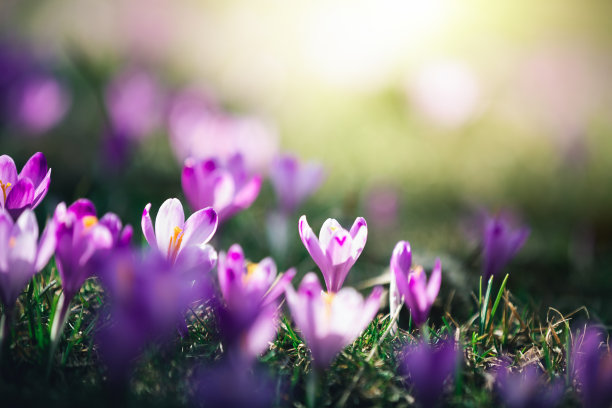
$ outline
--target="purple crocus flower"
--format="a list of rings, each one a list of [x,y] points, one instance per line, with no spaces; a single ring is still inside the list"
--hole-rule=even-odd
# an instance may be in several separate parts
[[[277,276],[277,268],[272,258],[266,258],[256,264],[247,262],[242,249],[238,244],[233,244],[227,253],[221,252],[219,256],[218,271],[218,278],[224,305],[218,311],[220,318],[223,336],[228,347],[240,351],[245,357],[255,357],[265,350],[275,334],[277,326],[277,300],[282,294],[297,272],[293,268],[284,273]]]
[[[443,392],[445,381],[450,377],[454,377],[458,354],[455,348],[455,343],[451,340],[445,340],[437,347],[424,342],[420,342],[414,345],[410,345],[405,348],[400,359],[400,372],[407,377],[407,383],[413,386],[415,398],[420,405],[424,407],[434,407],[438,402]]]
[[[512,372],[509,367],[503,366],[496,370],[495,379],[495,388],[506,408],[551,408],[557,406],[560,402],[563,392],[563,385],[562,381],[555,381],[549,384],[547,379],[536,364],[531,364],[523,368],[521,372]]]
[[[573,377],[577,380],[582,401],[585,408],[609,408],[612,404],[612,353],[606,346],[603,333],[594,327],[587,327],[585,331],[582,335],[575,336],[571,357]]]
[[[321,164],[313,162],[304,163],[300,162],[296,156],[288,154],[276,156],[272,162],[270,170],[270,179],[275,190],[281,211],[288,214],[293,213],[305,199],[313,193],[320,185],[324,178],[323,168]]]
[[[16,118],[20,125],[29,132],[35,134],[43,133],[52,128],[62,120],[68,110],[70,103],[70,98],[68,93],[58,80],[49,75],[43,74],[38,74],[27,78],[16,91],[17,93]]]
[[[7,210],[10,215],[15,219],[27,208],[33,209],[37,207],[47,193],[50,183],[51,169],[48,169],[46,159],[42,153],[38,152],[31,156],[18,175],[14,160],[8,155],[0,155],[0,208]]]
[[[501,214],[495,217],[487,217],[484,224],[483,239],[483,263],[482,272],[485,282],[492,276],[499,274],[504,267],[520,249],[525,242],[529,234],[529,230],[527,227],[513,228],[511,218],[508,214]]]
[[[111,252],[111,257],[107,258],[98,273],[109,297],[110,322],[102,323],[97,336],[101,356],[109,369],[109,376],[114,383],[127,380],[134,362],[148,343],[155,342],[160,343],[170,339],[177,325],[182,322],[183,313],[188,306],[201,298],[210,296],[210,290],[194,291],[191,278],[183,274],[173,273],[173,265],[156,250],[150,251],[143,255],[126,248]],[[199,289],[206,289],[206,286],[198,286]]]
[[[433,270],[428,282],[424,271],[421,266],[412,267],[412,257],[410,245],[407,241],[399,241],[395,247],[391,259],[390,265],[392,276],[395,281],[399,295],[402,296],[411,313],[412,319],[417,326],[422,326],[427,320],[432,305],[439,292],[441,281],[441,264],[439,259],[436,259]]]
[[[57,244],[55,256],[58,270],[62,281],[63,293],[68,303],[80,289],[85,280],[94,273],[94,265],[93,258],[106,250],[118,247],[124,247],[128,245],[131,239],[133,231],[129,225],[124,228],[118,216],[112,213],[107,213],[98,221],[94,204],[86,199],[79,199],[67,208],[65,203],[60,203],[56,208],[53,220],[56,230]]]
[[[24,210],[15,223],[5,210],[0,209],[0,299],[7,310],[12,310],[19,295],[29,280],[47,264],[55,249],[56,239],[52,224],[48,224],[38,242],[39,230],[34,213],[28,209]]]
[[[259,194],[262,180],[259,175],[249,176],[245,167],[243,158],[241,154],[235,154],[228,161],[226,165],[222,165],[217,159],[200,160],[186,159],[182,173],[182,187],[190,206],[195,210],[207,207],[213,207],[217,213],[220,221],[226,220],[236,213],[249,207]]]
[[[306,216],[302,215],[299,220],[299,232],[302,242],[321,271],[328,291],[333,292],[339,291],[349,271],[363,250],[367,239],[367,224],[364,218],[358,217],[353,224],[350,231],[345,230],[335,219],[328,219],[323,223],[318,239],[308,224]]]
[[[217,257],[216,251],[208,243],[216,231],[218,224],[218,218],[216,212],[210,207],[204,208],[195,212],[185,221],[182,203],[174,197],[166,200],[159,209],[154,226],[150,214],[151,203],[147,204],[143,212],[141,225],[144,236],[151,247],[157,250],[171,263],[184,270],[201,269],[199,274],[205,274],[214,267]]]
[[[296,294],[291,284],[286,287],[286,299],[296,326],[301,332],[312,353],[313,363],[318,369],[324,369],[328,367],[339,352],[354,341],[369,324],[379,309],[382,287],[376,287],[365,301],[360,293],[351,287],[344,288],[337,292],[324,292],[316,275],[311,271],[303,279]]]

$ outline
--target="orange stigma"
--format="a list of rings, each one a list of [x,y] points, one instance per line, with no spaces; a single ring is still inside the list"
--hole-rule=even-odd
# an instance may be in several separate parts
[[[98,221],[97,217],[92,215],[89,215],[82,218],[82,222],[85,228],[88,229],[94,226],[98,223]]]
[[[9,182],[8,181],[5,185],[0,179],[0,187],[2,190],[3,195],[4,199],[4,202],[6,202],[6,199],[10,189],[10,187],[13,185]]]
[[[167,253],[170,260],[174,263],[181,245],[183,236],[182,234],[183,230],[177,226],[173,229],[173,233],[170,238]]]

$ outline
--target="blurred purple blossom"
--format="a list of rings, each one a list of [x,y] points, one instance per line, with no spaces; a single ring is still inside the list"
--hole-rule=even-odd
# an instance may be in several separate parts
[[[324,369],[328,367],[339,352],[354,341],[370,323],[378,311],[382,292],[382,287],[376,287],[365,301],[360,293],[351,287],[344,288],[337,292],[324,292],[316,275],[310,271],[303,279],[296,294],[291,284],[286,289],[286,299],[295,324],[300,331],[312,353],[313,363],[318,369]]]
[[[368,230],[366,221],[361,216],[357,218],[348,232],[334,219],[328,219],[323,223],[318,239],[308,224],[306,216],[302,215],[299,220],[299,234],[303,243],[314,261],[320,269],[323,275],[328,292],[336,292],[340,290],[349,271],[361,253],[366,243]]]
[[[508,366],[503,366],[498,368],[495,373],[495,388],[506,408],[550,408],[558,406],[563,395],[564,387],[562,380],[558,379],[549,383],[547,378],[539,367],[535,364],[530,364],[522,369],[520,372],[512,372]]]
[[[107,87],[105,99],[112,127],[116,132],[120,132],[129,139],[140,140],[148,136],[160,125],[163,106],[163,98],[162,91],[155,78],[148,72],[142,69],[126,69],[115,77]]]
[[[572,374],[579,385],[579,390],[582,400],[584,408],[609,408],[612,404],[612,354],[605,340],[603,332],[594,327],[587,327],[585,331],[582,335],[576,335],[572,348],[571,359]]]
[[[297,210],[301,203],[318,189],[324,179],[324,175],[323,166],[319,163],[313,162],[301,163],[296,156],[288,154],[277,155],[272,162],[270,169],[270,179],[275,190],[281,211],[285,213],[290,214]]]
[[[412,257],[410,245],[407,241],[400,241],[396,245],[392,254],[390,265],[392,275],[391,279],[395,281],[398,293],[402,297],[409,308],[411,313],[412,319],[417,326],[421,326],[427,321],[431,307],[439,292],[441,281],[441,264],[439,259],[436,259],[434,267],[428,282],[424,271],[422,267],[417,265],[412,268]]]
[[[423,407],[435,407],[443,393],[445,381],[449,378],[453,378],[459,354],[456,349],[453,341],[449,339],[441,342],[437,347],[424,342],[407,346],[403,351],[400,357],[400,371],[402,375],[407,376],[407,383],[413,386],[414,393],[416,401]]]
[[[513,226],[515,223],[512,216],[508,213],[501,213],[496,216],[486,216],[483,229],[483,255],[482,274],[485,282],[492,276],[497,276],[506,265],[522,247],[530,233],[529,228],[523,226],[516,228]]]
[[[12,310],[19,295],[33,275],[39,272],[47,264],[55,249],[56,239],[52,223],[48,224],[43,232],[39,243],[39,228],[33,212],[27,208],[20,216],[15,223],[7,212],[0,208],[0,299],[7,310]]]
[[[370,227],[377,228],[383,230],[397,226],[398,214],[400,203],[399,195],[397,190],[389,186],[385,187],[378,186],[371,189],[367,192],[365,199],[365,209],[367,217],[370,221]]]
[[[151,342],[161,343],[170,338],[177,325],[182,322],[183,312],[194,302],[210,296],[210,286],[204,285],[197,286],[198,290],[194,290],[192,279],[188,275],[174,273],[172,264],[156,251],[150,251],[143,254],[125,248],[113,252],[100,268],[99,275],[109,297],[109,321],[102,323],[97,335],[100,353],[109,370],[109,376],[112,381],[119,382],[127,380],[135,359],[139,356],[145,346]]]
[[[132,236],[133,230],[128,224],[124,229],[118,216],[113,213],[107,213],[98,221],[94,204],[86,199],[79,199],[67,208],[65,203],[60,203],[56,208],[52,223],[55,223],[57,242],[55,256],[57,267],[61,278],[64,295],[68,303],[80,289],[85,280],[95,272],[93,258],[105,254],[111,249],[128,246]]]
[[[10,215],[16,220],[25,209],[35,209],[47,193],[49,188],[51,173],[51,169],[48,169],[46,158],[42,153],[38,152],[31,156],[18,175],[14,160],[8,155],[0,155],[0,208],[7,210]]]
[[[267,348],[268,344],[274,337],[278,325],[277,316],[278,299],[283,293],[295,275],[296,270],[292,268],[282,274],[277,275],[277,266],[271,258],[266,258],[255,264],[246,261],[242,248],[237,244],[233,244],[227,253],[221,252],[219,256],[218,271],[218,278],[224,305],[218,309],[222,334],[225,343],[232,353],[238,351],[245,357],[256,357]]]
[[[210,408],[224,408],[228,407],[243,408],[266,408],[274,405],[273,398],[275,394],[274,383],[266,374],[250,367],[249,361],[227,359],[214,366],[199,370],[195,376],[195,406]]]
[[[218,159],[195,160],[190,158],[185,161],[181,177],[183,191],[192,209],[197,210],[207,207],[213,207],[218,214],[220,223],[226,220],[236,213],[249,207],[258,196],[261,186],[262,180],[259,175],[250,176],[245,166],[242,155],[236,154],[229,158],[226,164],[222,165]]]
[[[198,159],[206,159],[214,157],[222,161],[229,161],[236,153],[240,153],[244,158],[245,165],[249,172],[263,173],[267,170],[271,161],[278,149],[278,136],[272,127],[255,117],[241,116],[234,116],[222,111],[214,100],[193,90],[186,90],[176,96],[170,106],[168,118],[168,123],[171,145],[178,159],[182,161],[189,158]]]
[[[216,231],[218,223],[217,213],[210,207],[204,208],[195,212],[185,221],[182,204],[177,198],[166,199],[159,209],[154,226],[150,215],[151,203],[145,206],[142,216],[141,225],[144,236],[151,247],[156,250],[172,264],[176,264],[177,268],[185,270],[199,269],[198,273],[203,275],[208,273],[214,266],[217,259],[217,252],[208,243]]]

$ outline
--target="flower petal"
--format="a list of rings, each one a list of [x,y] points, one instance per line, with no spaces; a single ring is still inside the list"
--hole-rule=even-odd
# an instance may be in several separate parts
[[[160,208],[157,214],[155,222],[155,232],[158,248],[164,255],[168,250],[170,241],[174,233],[174,229],[177,227],[182,229],[184,224],[184,215],[183,208],[179,200],[175,198],[170,198],[165,201]]]
[[[194,245],[200,245],[208,243],[216,231],[218,224],[218,218],[216,213],[211,206],[197,211],[188,218],[184,225],[182,247]]]
[[[12,186],[5,202],[5,206],[13,218],[17,218],[23,211],[27,207],[31,204],[34,198],[34,193],[35,189],[33,183],[28,179],[22,179]]]
[[[431,305],[435,300],[439,292],[441,284],[441,263],[439,259],[436,259],[434,267],[431,275],[428,282],[426,291],[428,304]]]
[[[17,171],[15,164],[13,160],[10,156],[6,155],[2,155],[0,158],[0,181],[5,185],[10,182],[13,186],[17,182],[18,178]]]
[[[302,215],[299,220],[299,234],[302,241],[307,250],[316,264],[320,269],[323,274],[330,270],[331,266],[322,250],[318,239],[309,225],[305,215]]]
[[[329,245],[333,233],[337,230],[343,229],[341,225],[339,224],[337,220],[329,218],[323,224],[320,231],[319,236],[319,242],[321,247],[324,252]]]
[[[8,273],[8,264],[9,242],[12,229],[14,224],[12,219],[8,213],[0,208],[0,273]]]
[[[350,233],[352,238],[351,251],[351,257],[356,260],[361,253],[366,243],[368,230],[367,228],[367,224],[364,218],[358,217],[351,228]]]
[[[42,234],[40,241],[38,245],[38,250],[35,265],[35,269],[37,273],[44,268],[55,251],[57,241],[56,234],[57,224],[52,220],[48,221],[46,226]]]
[[[297,272],[296,268],[291,268],[282,274],[281,273],[265,295],[264,300],[264,304],[272,302],[278,298],[285,290],[285,288],[291,285],[291,282]]]
[[[18,177],[20,179],[25,178],[29,178],[32,182],[36,188],[43,180],[48,173],[47,161],[43,153],[38,152],[33,155],[29,159],[24,166]]]
[[[152,203],[148,203],[145,207],[141,219],[141,226],[143,234],[146,240],[151,248],[158,248],[154,229],[150,214],[151,204]]]
[[[51,169],[49,169],[46,175],[40,183],[36,187],[34,195],[34,199],[32,203],[32,209],[36,208],[40,202],[46,195],[48,191],[50,185]]]

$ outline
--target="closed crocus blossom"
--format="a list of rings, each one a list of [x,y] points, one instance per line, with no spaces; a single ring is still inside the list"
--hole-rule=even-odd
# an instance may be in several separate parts
[[[376,287],[365,301],[361,294],[352,288],[344,288],[337,292],[324,292],[316,275],[310,271],[303,279],[297,292],[289,285],[286,289],[286,299],[296,326],[301,332],[312,353],[313,363],[318,369],[324,369],[328,367],[339,352],[354,341],[369,324],[378,311],[382,292],[382,287]]]
[[[219,310],[222,335],[228,348],[240,351],[243,355],[254,357],[263,352],[276,333],[277,324],[276,317],[278,304],[277,300],[283,293],[285,289],[290,283],[296,272],[293,268],[282,274],[278,275],[276,266],[272,258],[266,258],[255,264],[246,261],[242,248],[238,244],[234,244],[227,253],[221,252],[219,256],[218,271],[219,283],[224,304]]]
[[[32,155],[18,175],[14,160],[8,155],[0,155],[0,207],[6,210],[15,220],[27,208],[33,209],[37,207],[47,193],[50,183],[51,169],[48,169],[46,159],[42,153],[39,152]]]
[[[549,382],[546,374],[542,372],[536,364],[529,364],[520,371],[511,371],[509,366],[502,366],[496,370],[495,377],[495,388],[505,407],[510,408],[550,408],[558,406],[563,394],[563,382],[559,379]]]
[[[336,292],[340,290],[347,275],[364,248],[367,238],[367,224],[364,218],[358,217],[353,224],[350,231],[345,230],[335,219],[327,219],[322,226],[318,239],[310,227],[304,214],[299,220],[299,233],[302,241],[314,261],[320,269],[323,275],[328,292]]]
[[[571,360],[572,374],[579,387],[579,391],[584,408],[609,408],[612,403],[612,354],[606,341],[605,333],[599,329],[594,327],[587,327],[585,331],[582,335],[576,335],[572,349]]]
[[[197,160],[190,158],[185,161],[182,173],[182,188],[191,207],[196,210],[211,206],[218,214],[220,222],[226,220],[236,213],[249,207],[259,194],[262,180],[259,175],[249,176],[244,164],[242,154],[234,154],[224,166],[216,159]]]
[[[217,257],[216,252],[208,243],[216,231],[218,224],[217,213],[210,207],[199,210],[194,213],[185,221],[183,206],[177,198],[170,198],[163,203],[157,214],[154,227],[150,214],[151,204],[147,204],[143,212],[141,224],[144,236],[151,247],[158,250],[169,262],[183,269],[204,268],[203,274],[209,271],[214,267]]]
[[[39,230],[35,216],[31,210],[26,209],[14,223],[6,211],[0,209],[0,299],[7,310],[12,310],[19,295],[29,280],[47,264],[55,249],[55,236],[52,224],[48,224],[38,242]]]
[[[271,165],[269,176],[276,193],[281,211],[289,214],[295,211],[305,199],[313,193],[321,184],[324,178],[323,168],[321,164],[313,162],[304,163],[299,161],[298,157],[288,154],[284,154],[275,157]]]
[[[454,377],[458,354],[453,340],[444,340],[438,346],[431,345],[425,342],[407,346],[400,357],[400,370],[403,375],[407,377],[407,383],[413,387],[415,398],[420,405],[427,408],[436,406],[442,395],[445,381],[450,377]]]
[[[432,305],[439,292],[441,281],[441,263],[437,258],[432,273],[428,282],[424,271],[421,266],[416,266],[412,267],[412,257],[410,245],[407,241],[400,241],[396,245],[392,255],[390,264],[392,276],[397,287],[397,290],[410,310],[412,318],[417,326],[423,325],[427,320]]]
[[[485,221],[483,235],[483,262],[482,273],[486,282],[492,276],[498,275],[505,266],[515,255],[521,248],[525,242],[529,234],[529,229],[526,227],[513,228],[511,217],[507,214],[501,214],[494,217],[487,217]]]

